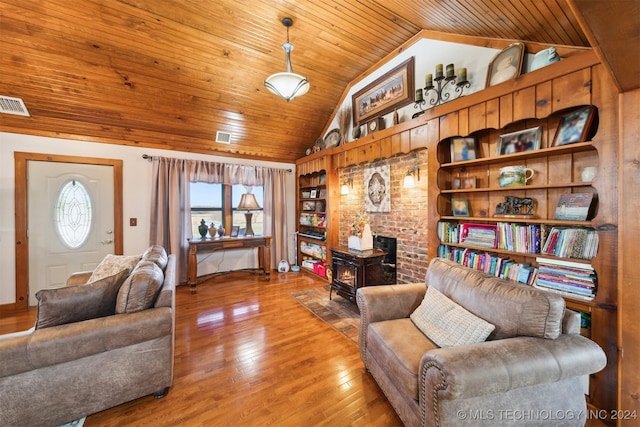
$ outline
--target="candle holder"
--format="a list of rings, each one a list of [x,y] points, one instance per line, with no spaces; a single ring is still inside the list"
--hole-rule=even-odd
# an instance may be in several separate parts
[[[470,87],[470,83],[465,77],[465,80],[456,82],[457,76],[453,75],[448,77],[438,76],[433,79],[435,81],[435,85],[427,86],[424,89],[424,98],[430,97],[429,103],[432,107],[448,101],[451,99],[456,99],[462,96],[464,89]],[[445,91],[448,85],[452,85],[456,94],[455,98],[451,98],[451,91]],[[427,102],[423,99],[425,103]]]

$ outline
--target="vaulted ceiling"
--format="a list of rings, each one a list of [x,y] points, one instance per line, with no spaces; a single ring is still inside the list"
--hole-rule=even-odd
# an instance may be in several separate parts
[[[476,38],[476,44],[501,48],[513,40],[523,40],[538,45],[593,47],[610,69],[621,91],[638,88],[639,1],[542,0],[137,0],[2,0],[0,7],[0,95],[23,98],[31,117],[0,114],[0,131],[58,137],[153,148],[289,162],[303,156],[306,149],[322,134],[351,83],[367,74],[409,40],[424,33],[452,41],[468,41],[467,35]],[[287,36],[281,21],[286,16],[294,19],[289,38],[295,47],[291,55],[294,72],[307,76],[312,86],[307,94],[288,103],[264,89],[264,77],[286,68],[281,47]],[[215,142],[216,130],[233,134],[230,146]],[[635,49],[635,62],[627,57]]]

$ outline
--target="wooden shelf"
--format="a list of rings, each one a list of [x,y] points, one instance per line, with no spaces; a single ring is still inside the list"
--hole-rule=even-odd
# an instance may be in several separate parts
[[[584,187],[592,186],[592,182],[572,182],[570,183],[560,183],[541,185],[511,186],[513,187],[488,187],[464,189],[453,189],[441,190],[442,194],[471,193],[495,192],[502,191],[520,191],[561,188]]]
[[[443,163],[439,166],[442,168],[453,168],[477,166],[495,163],[509,162],[513,161],[531,159],[549,156],[567,154],[588,151],[596,149],[591,142],[581,142],[555,147],[546,148],[518,153],[509,154],[493,157],[487,157],[471,160]]]
[[[461,222],[500,222],[519,223],[542,224],[565,226],[594,227],[591,221],[574,221],[550,219],[528,218],[530,219],[510,218],[486,217],[471,217],[449,216],[440,216],[440,220],[445,220]]]

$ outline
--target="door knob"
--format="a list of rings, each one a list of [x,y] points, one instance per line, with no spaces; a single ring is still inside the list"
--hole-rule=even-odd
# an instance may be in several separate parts
[[[109,244],[113,243],[113,239],[108,239],[101,242],[103,244]]]

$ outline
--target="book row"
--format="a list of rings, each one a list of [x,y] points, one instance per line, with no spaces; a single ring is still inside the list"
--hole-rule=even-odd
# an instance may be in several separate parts
[[[542,290],[560,294],[567,297],[590,301],[595,297],[597,289],[597,274],[590,264],[540,257],[536,258],[537,266],[529,263],[519,263],[506,256],[467,248],[452,247],[445,245],[440,245],[438,249],[438,256],[468,267],[503,279],[510,280],[529,285]]]
[[[438,237],[442,243],[462,244],[478,248],[497,249],[520,253],[541,254],[553,255],[565,258],[571,258],[590,259],[597,255],[599,241],[597,231],[588,228],[572,227],[554,227],[544,224],[527,224],[499,222],[495,224],[469,223],[459,223],[444,221],[440,221],[437,226]]]

